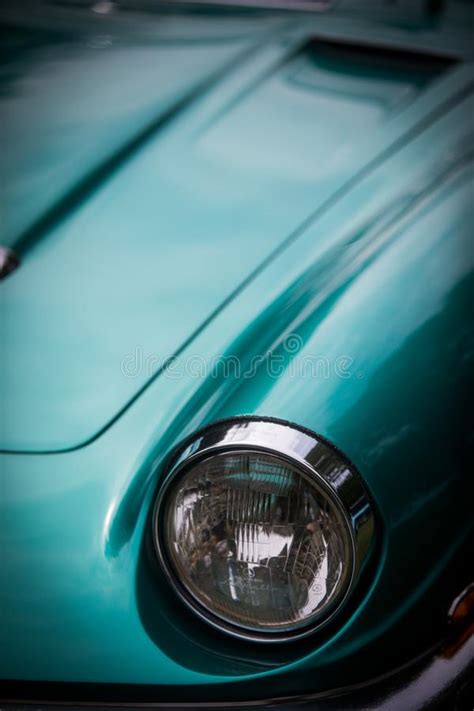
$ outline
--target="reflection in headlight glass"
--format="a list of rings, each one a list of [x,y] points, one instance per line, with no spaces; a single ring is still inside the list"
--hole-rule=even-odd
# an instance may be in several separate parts
[[[171,490],[164,511],[165,544],[176,575],[192,596],[210,612],[231,624],[256,631],[279,632],[296,628],[326,616],[347,590],[352,569],[351,539],[346,522],[336,502],[316,478],[271,455],[243,452],[214,456],[193,466]]]

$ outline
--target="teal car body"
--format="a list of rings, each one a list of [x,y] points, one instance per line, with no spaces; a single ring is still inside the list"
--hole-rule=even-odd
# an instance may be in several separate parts
[[[0,676],[17,690],[22,683],[98,684],[102,690],[128,684],[132,700],[145,692],[158,701],[211,703],[322,694],[372,680],[438,649],[451,603],[473,576],[466,563],[472,523],[472,491],[467,473],[472,456],[472,227],[473,93],[471,8],[452,2],[436,15],[414,6],[399,8],[343,3],[318,13],[169,5],[57,2],[2,8],[4,64],[0,77],[2,126],[2,244],[19,255],[20,265],[2,283],[0,523]],[[153,565],[147,543],[150,515],[168,455],[183,439],[214,421],[246,415],[291,421],[327,438],[356,465],[372,497],[376,513],[376,550],[370,570],[344,614],[325,631],[297,643],[272,646],[244,644],[213,631],[183,608]],[[463,669],[473,655],[469,640],[461,649]]]

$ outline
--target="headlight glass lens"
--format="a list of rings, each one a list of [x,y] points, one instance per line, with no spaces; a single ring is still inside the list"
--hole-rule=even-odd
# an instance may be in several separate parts
[[[262,633],[278,633],[298,629],[328,616],[347,592],[353,571],[353,543],[349,526],[341,506],[328,487],[310,473],[274,455],[249,451],[233,451],[213,455],[188,467],[169,490],[162,509],[161,521],[166,557],[176,578],[203,610],[233,626]]]

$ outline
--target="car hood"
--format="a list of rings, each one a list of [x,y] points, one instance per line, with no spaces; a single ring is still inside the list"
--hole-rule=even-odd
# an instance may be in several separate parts
[[[101,17],[108,4],[98,3],[95,13],[76,7],[74,19],[57,8],[50,22],[6,16],[8,59],[1,83],[6,179],[2,197],[6,218],[2,241],[18,251],[22,264],[2,285],[3,340],[1,380],[8,416],[2,420],[1,445],[8,450],[41,452],[73,449],[95,438],[131,404],[155,376],[181,378],[172,359],[280,252],[374,167],[398,150],[441,103],[443,78],[452,62],[408,51],[388,53],[326,38],[315,40],[313,28],[302,21],[254,16],[222,19],[190,14],[185,20],[168,13],[158,17],[129,13],[125,25],[119,16]],[[183,366],[199,376],[201,365],[198,354]]]

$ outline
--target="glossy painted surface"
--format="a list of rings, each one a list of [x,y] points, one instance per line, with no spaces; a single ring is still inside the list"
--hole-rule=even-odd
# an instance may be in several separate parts
[[[291,149],[297,163],[278,162],[279,136],[259,128],[268,143],[227,142],[226,127],[248,126],[244,137],[257,136],[263,106],[269,114],[280,89],[282,46],[273,39],[247,62],[243,78],[240,66],[168,127],[160,146],[169,174],[188,195],[191,184],[202,186],[181,216],[174,201],[167,201],[171,226],[189,249],[191,223],[201,251],[199,276],[192,273],[193,254],[184,254],[191,274],[161,273],[183,291],[186,276],[204,284],[203,315],[231,291],[223,289],[226,262],[235,284],[286,238],[285,245],[181,350],[171,369],[157,376],[116,420],[88,444],[68,452],[4,454],[1,461],[0,540],[2,563],[0,594],[2,677],[16,679],[150,683],[196,697],[264,695],[262,678],[270,677],[278,694],[312,691],[352,683],[388,670],[433,640],[457,578],[443,574],[468,535],[470,512],[466,475],[471,423],[466,415],[474,351],[469,320],[472,308],[472,143],[466,138],[473,109],[470,67],[464,63],[436,77],[402,110],[381,119],[380,129],[354,135],[332,175],[330,154],[322,171],[312,142]],[[246,413],[283,418],[317,431],[340,447],[362,473],[379,512],[377,565],[346,616],[323,637],[269,653],[221,637],[186,613],[171,594],[146,550],[149,513],[166,454],[192,431],[217,419]],[[140,171],[132,172],[153,150],[154,138],[91,193],[67,219],[28,245],[20,268],[4,282],[7,321],[14,304],[28,356],[15,343],[16,382],[2,411],[2,426],[10,444],[32,449],[78,445],[115,413],[108,388],[135,394],[148,377],[146,357],[158,355],[147,331],[154,313],[147,302],[147,319],[135,313],[144,292],[132,302],[125,339],[116,341],[124,307],[101,291],[93,244],[103,250],[102,273],[120,294],[113,276],[129,226],[148,226],[139,211],[115,221],[114,207],[121,212],[125,193],[143,206]],[[73,350],[96,357],[97,340],[115,345],[104,361],[114,372],[113,380],[93,381],[84,408],[52,395],[52,403],[65,403],[51,424],[39,416],[32,385],[46,398],[53,381],[74,388],[101,363],[82,363],[76,384],[71,369]],[[64,299],[54,321],[78,314],[77,295],[82,290],[89,309],[70,331],[53,328],[57,346],[45,362],[37,308],[58,310],[59,285]],[[173,352],[180,322],[199,326],[197,297],[190,286],[186,305],[174,300],[157,330]],[[136,289],[150,283],[155,268],[141,242],[134,267]],[[235,236],[230,251],[211,262],[215,241],[225,227]],[[225,374],[213,358],[237,356],[242,370]],[[114,332],[88,333],[87,324],[98,324],[93,302]],[[88,296],[86,276],[74,283],[74,271],[88,262],[94,276]],[[293,28],[283,44],[306,40],[309,24]],[[330,34],[344,26],[344,19],[330,17],[317,23]],[[92,241],[96,218],[110,221],[111,234],[102,229]],[[210,206],[205,207],[207,182],[197,170],[206,156]],[[282,114],[275,123],[287,137],[291,121]],[[194,144],[181,181],[177,179],[189,147],[183,136]],[[249,184],[244,176],[263,170],[265,180]],[[17,406],[23,381],[31,399]],[[121,358],[129,353],[132,370],[120,371]],[[401,33],[381,24],[381,33],[399,39]],[[301,138],[310,127],[299,117],[298,134]],[[40,266],[56,264],[47,281]],[[77,219],[75,240],[68,231]],[[243,91],[264,74],[250,93]],[[89,229],[80,231],[81,215]],[[78,339],[71,349],[69,334]]]
[[[82,55],[71,60],[62,46],[57,50],[65,61],[51,65],[37,62],[23,69],[7,100],[12,117],[7,123],[7,211],[13,231],[16,219],[27,220],[24,204],[35,206],[27,187],[44,202],[59,190],[54,181],[45,180],[53,193],[35,187],[34,176],[54,173],[61,188],[70,181],[91,169],[92,159],[82,145],[90,146],[95,161],[101,161],[95,143],[107,154],[127,136],[134,136],[152,113],[157,129],[99,185],[50,230],[40,232],[26,244],[17,228],[16,248],[29,254],[20,272],[3,286],[4,348],[1,387],[11,415],[2,428],[0,447],[10,450],[45,451],[73,448],[91,439],[119,413],[150,379],[145,369],[132,378],[122,377],[129,353],[137,348],[155,356],[154,372],[165,363],[271,252],[280,246],[300,223],[390,145],[413,129],[430,112],[430,100],[440,81],[456,69],[450,61],[356,52],[341,45],[311,42],[311,32],[291,37],[283,30],[264,40],[270,29],[262,21],[258,51],[243,53],[242,42],[199,40],[182,48],[169,27],[166,45],[138,50],[114,43],[100,51],[99,59],[107,58],[111,76],[120,71],[121,52],[130,57],[129,74],[117,84],[104,79],[99,67],[93,77]],[[194,104],[181,106],[174,95],[161,107],[175,76],[188,82],[180,97],[217,67],[224,68],[240,49],[242,58]],[[19,137],[39,101],[46,114],[38,117],[55,136],[54,142],[20,142]],[[137,72],[132,60],[137,50],[137,66],[151,67],[140,79],[156,84],[156,99],[133,79]],[[146,116],[130,117],[126,110],[137,103],[127,94],[129,84],[146,103]],[[84,101],[84,91],[74,78],[77,71],[103,100]],[[82,112],[64,94],[62,73],[66,73]],[[37,87],[34,71],[46,76],[50,83],[36,95],[29,86]],[[118,102],[125,115],[117,129],[114,105]],[[59,102],[67,107],[66,117],[55,109],[53,122],[49,113]],[[171,118],[160,126],[164,112],[178,106]],[[87,59],[98,63],[97,52],[88,47]],[[104,84],[116,93],[114,102],[102,88]],[[153,67],[166,67],[165,82]],[[186,60],[192,65],[195,76],[182,67]],[[75,160],[70,148],[81,151],[81,161]],[[56,121],[65,123],[59,140]],[[113,123],[103,114],[103,110],[114,112]],[[158,53],[146,61],[142,51]],[[40,146],[46,157],[41,162],[37,154]],[[246,45],[256,41],[250,31]],[[174,62],[170,46],[181,61]]]

